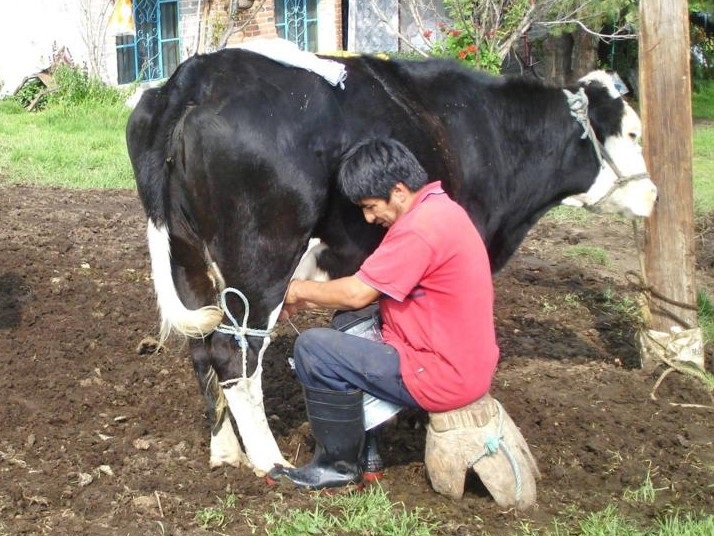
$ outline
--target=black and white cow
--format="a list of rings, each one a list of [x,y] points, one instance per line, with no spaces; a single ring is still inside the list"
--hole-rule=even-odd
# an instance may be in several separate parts
[[[566,91],[528,79],[493,77],[444,60],[401,61],[364,57],[339,59],[348,72],[344,88],[335,87],[311,72],[278,63],[252,52],[234,49],[193,57],[182,64],[164,86],[144,93],[126,127],[129,153],[148,222],[148,239],[163,336],[171,330],[193,338],[190,347],[193,365],[213,415],[211,464],[248,462],[259,475],[284,460],[268,427],[263,405],[261,382],[262,358],[278,316],[288,282],[299,267],[301,277],[335,277],[353,273],[378,243],[384,230],[365,223],[360,210],[342,197],[334,182],[343,153],[356,142],[374,135],[394,137],[410,147],[426,169],[465,208],[484,237],[494,272],[503,266],[541,215],[567,198],[569,202],[632,216],[649,216],[657,191],[647,174],[639,145],[640,121],[621,97],[606,72],[594,72]],[[230,423],[228,411],[235,417],[245,454]],[[223,393],[228,409],[219,405]]]

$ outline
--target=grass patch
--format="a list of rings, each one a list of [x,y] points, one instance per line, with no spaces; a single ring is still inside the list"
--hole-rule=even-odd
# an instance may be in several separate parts
[[[564,252],[565,257],[580,259],[588,263],[607,267],[612,263],[606,250],[600,247],[584,245],[579,244],[579,245],[568,246]]]
[[[335,495],[331,496],[317,492],[313,494],[313,506],[308,509],[287,508],[280,502],[274,503],[274,513],[264,514],[265,528],[263,533],[273,536],[300,536],[308,534],[336,535],[343,534],[368,534],[374,536],[428,536],[438,529],[439,525],[434,516],[419,509],[407,511],[403,504],[391,502],[386,492],[378,485],[372,485],[362,492]],[[245,523],[250,516],[246,516],[233,494],[218,500],[218,504],[198,511],[194,517],[203,529],[216,531],[228,530],[234,522]],[[258,529],[254,522],[250,522],[253,532]]]
[[[714,212],[714,123],[710,125],[700,125],[695,128],[693,140],[693,165],[694,187],[695,208],[698,215]]]
[[[134,188],[134,180],[124,140],[126,123],[130,110],[121,104],[85,104],[81,106],[62,106],[50,107],[40,112],[28,113],[14,100],[7,99],[0,102],[0,176],[9,182],[81,188]]]
[[[314,510],[290,510],[286,512],[276,507],[276,514],[266,516],[266,533],[272,536],[297,536],[307,534],[361,534],[399,536],[428,536],[440,526],[432,517],[419,509],[408,512],[401,503],[391,503],[387,493],[378,485],[372,485],[363,492],[332,496],[316,495]]]
[[[694,119],[714,119],[714,80],[698,80],[694,85],[692,91],[692,115]]]
[[[559,205],[547,212],[543,219],[545,221],[549,221],[559,225],[581,225],[589,221],[589,220],[594,214],[585,209],[564,205]]]
[[[655,488],[651,479],[651,476],[648,470],[643,483],[639,488],[634,490],[626,489],[623,494],[623,500],[633,503],[654,504],[656,498],[657,492],[665,490],[668,488]]]
[[[614,505],[610,505],[603,510],[591,513],[581,519],[579,515],[574,519],[562,520],[557,518],[552,521],[552,528],[538,529],[532,528],[526,523],[521,523],[521,529],[517,534],[524,536],[708,536],[714,533],[714,516],[707,514],[696,515],[691,513],[684,514],[677,512],[667,514],[648,527],[641,527],[636,523],[623,517]]]
[[[704,291],[700,290],[697,295],[698,317],[698,323],[703,335],[703,341],[705,345],[714,343],[714,304],[708,294]]]

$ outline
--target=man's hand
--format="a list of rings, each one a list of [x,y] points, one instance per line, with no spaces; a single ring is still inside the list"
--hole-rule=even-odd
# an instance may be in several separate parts
[[[295,315],[301,308],[297,296],[295,289],[296,284],[299,284],[299,280],[291,280],[287,289],[282,309],[279,316],[279,320],[285,321],[291,316]]]
[[[380,293],[354,276],[350,276],[324,282],[319,282],[307,280],[294,280],[290,281],[285,297],[284,303],[279,318],[283,320],[303,309],[327,308],[343,310],[358,309],[367,305],[378,299]]]

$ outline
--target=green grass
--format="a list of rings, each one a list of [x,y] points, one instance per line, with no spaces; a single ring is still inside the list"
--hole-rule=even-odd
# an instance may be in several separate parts
[[[697,297],[698,313],[698,322],[699,326],[702,330],[704,345],[714,343],[714,304],[710,296],[705,291],[700,290]]]
[[[392,503],[387,492],[379,484],[368,487],[364,492],[333,495],[313,494],[313,506],[309,509],[287,508],[279,501],[274,504],[274,513],[264,513],[265,533],[271,536],[300,536],[308,534],[336,535],[343,534],[367,534],[375,536],[428,536],[438,529],[439,523],[432,514],[419,509],[407,511],[402,503]],[[194,516],[204,529],[229,531],[234,523],[245,523],[246,520],[234,495],[230,495],[225,499],[218,499],[218,504],[198,511]]]
[[[125,126],[130,110],[122,104],[49,107],[41,112],[28,113],[12,99],[0,100],[0,176],[4,181],[76,188],[134,188],[134,182],[124,139]]]
[[[694,119],[714,119],[714,80],[708,80],[704,81],[697,81],[694,85],[692,92],[692,115]]]
[[[552,527],[541,530],[533,528],[522,522],[521,531],[514,534],[525,536],[708,536],[714,533],[714,516],[705,514],[697,515],[676,512],[664,515],[653,526],[641,527],[623,518],[615,507],[611,505],[601,511],[592,513],[579,520],[567,520],[555,519],[552,523]]]
[[[703,124],[696,127],[694,132],[693,141],[693,167],[695,208],[698,215],[706,214],[714,212],[714,122],[711,124]]]
[[[273,506],[273,513],[263,514],[264,529],[260,532],[272,536],[300,536],[308,534],[319,534],[327,536],[349,534],[368,534],[372,536],[427,536],[444,533],[444,525],[433,512],[420,509],[409,511],[400,503],[392,503],[388,494],[378,485],[367,488],[364,492],[330,496],[318,493],[312,494],[311,506],[303,509],[287,508],[280,498]],[[514,536],[709,536],[714,533],[714,516],[706,513],[681,512],[669,509],[656,520],[645,526],[622,514],[616,506],[612,504],[599,512],[580,512],[575,506],[566,509],[563,514],[552,519],[549,526],[535,528],[523,515],[519,525],[511,531]],[[218,505],[199,510],[194,517],[205,530],[229,535],[236,526],[245,524],[248,519],[252,533],[259,533],[254,511],[244,512],[232,494],[225,499],[218,499]],[[657,492],[648,478],[638,490],[626,490],[624,500],[631,504],[650,504]]]
[[[610,266],[611,262],[607,251],[600,247],[579,244],[579,245],[568,246],[564,252],[565,257],[581,259],[587,263],[606,267]]]

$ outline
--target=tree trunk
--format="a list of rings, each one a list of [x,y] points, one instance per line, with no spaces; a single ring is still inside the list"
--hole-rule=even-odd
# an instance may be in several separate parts
[[[571,59],[571,67],[569,75],[566,79],[566,83],[574,83],[579,79],[593,70],[597,68],[598,58],[598,38],[578,28],[572,35],[573,41],[573,45]]]
[[[573,40],[571,34],[564,34],[560,36],[548,36],[543,43],[543,75],[546,80],[556,85],[561,86],[566,84],[568,75],[571,68],[571,56],[573,48]]]

